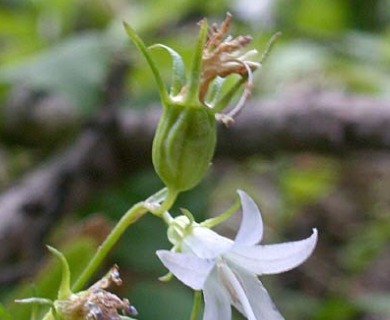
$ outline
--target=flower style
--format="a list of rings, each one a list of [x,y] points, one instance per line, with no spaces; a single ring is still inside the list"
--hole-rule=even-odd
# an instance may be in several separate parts
[[[275,274],[290,270],[304,262],[312,253],[317,241],[317,230],[313,229],[312,235],[308,238],[303,240],[278,244],[266,245],[259,245],[263,232],[263,225],[259,209],[251,198],[244,191],[238,191],[242,208],[242,222],[234,241],[219,235],[205,226],[206,222],[202,225],[191,221],[186,215],[175,218],[168,231],[168,237],[174,246],[174,251],[160,250],[156,253],[166,268],[177,278],[186,285],[195,290],[202,290],[205,304],[203,320],[226,320],[231,319],[231,304],[249,320],[266,320],[283,319],[257,276],[265,274]]]

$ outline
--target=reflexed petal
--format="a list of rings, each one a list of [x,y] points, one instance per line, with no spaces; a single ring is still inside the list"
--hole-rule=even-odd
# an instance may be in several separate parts
[[[244,191],[238,190],[239,195],[241,200],[242,210],[242,221],[240,227],[236,236],[235,241],[238,245],[248,245],[248,246],[256,244],[260,242],[262,238],[263,230],[263,224],[260,212],[256,204]]]
[[[267,245],[261,245],[249,247],[235,247],[232,251],[225,255],[228,260],[241,267],[257,275],[266,274],[273,274],[287,271],[294,268],[302,263],[310,256],[314,249],[317,241],[317,230],[313,228],[313,234],[308,238],[303,240],[279,244]]]
[[[232,240],[225,237],[221,236],[215,232],[207,228],[199,226],[196,226],[188,236],[183,239],[182,246],[182,252],[189,252],[193,253],[200,258],[207,259],[213,259],[226,252],[231,249],[234,244]]]
[[[221,284],[218,278],[218,274],[215,268],[211,273],[206,282],[203,291],[204,299],[205,303],[203,320],[231,320],[231,304],[229,294]]]
[[[249,273],[239,268],[235,269],[235,267],[233,270],[237,275],[249,301],[251,308],[255,315],[255,320],[282,320],[284,319],[275,306],[268,293],[262,284],[257,278],[256,276]]]
[[[201,290],[207,277],[214,266],[214,262],[209,260],[201,259],[192,254],[176,253],[166,250],[158,250],[156,253],[159,258],[166,268],[177,278],[186,285],[190,287],[195,290]]]

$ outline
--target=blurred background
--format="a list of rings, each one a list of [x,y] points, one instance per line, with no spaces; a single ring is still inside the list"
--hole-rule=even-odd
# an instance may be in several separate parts
[[[174,48],[190,61],[198,31],[197,23],[201,18],[220,23],[228,10],[234,15],[231,34],[251,34],[254,40],[249,47],[262,51],[272,35],[280,30],[283,34],[255,78],[254,95],[232,129],[220,128],[220,141],[215,159],[207,177],[196,189],[181,195],[172,213],[178,215],[180,206],[187,208],[200,220],[221,213],[233,203],[238,188],[247,191],[260,206],[266,227],[264,243],[291,241],[309,236],[313,227],[319,229],[319,241],[313,256],[297,269],[281,275],[260,277],[286,319],[348,319],[373,320],[390,319],[390,65],[390,0],[217,0],[213,1],[175,0],[29,0],[0,0],[0,282],[0,319],[29,319],[32,307],[13,304],[13,299],[32,296],[54,297],[58,288],[59,266],[47,253],[44,244],[49,244],[63,251],[69,260],[75,279],[114,224],[129,207],[160,189],[162,185],[152,168],[150,153],[152,139],[159,112],[159,97],[149,68],[125,34],[121,21],[130,22],[147,44],[164,43]],[[165,236],[166,228],[157,218],[146,216],[126,232],[103,265],[96,279],[117,262],[125,284],[114,291],[120,296],[129,298],[139,311],[139,319],[188,319],[192,305],[192,292],[176,281],[161,283],[156,279],[167,272],[156,258],[155,249],[170,248]],[[157,49],[153,54],[168,85],[171,65],[169,55]],[[239,213],[217,229],[224,235],[233,237],[239,222]]]

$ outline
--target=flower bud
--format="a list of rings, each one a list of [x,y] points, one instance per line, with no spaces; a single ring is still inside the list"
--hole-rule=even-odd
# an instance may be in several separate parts
[[[175,246],[175,245],[179,244],[186,235],[186,230],[188,230],[191,226],[193,224],[187,216],[183,215],[176,217],[170,224],[167,231],[168,240]]]
[[[206,106],[184,106],[176,104],[172,104],[165,107],[157,129],[153,144],[152,157],[155,169],[158,174],[167,187],[179,192],[191,189],[201,180],[208,168],[213,155],[216,143],[216,123],[214,115]]]

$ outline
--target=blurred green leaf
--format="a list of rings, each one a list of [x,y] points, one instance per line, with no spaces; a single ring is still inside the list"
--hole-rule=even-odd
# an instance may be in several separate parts
[[[104,35],[93,32],[89,32],[72,37],[21,63],[6,67],[0,70],[0,81],[15,84],[24,84],[36,89],[46,90],[56,92],[64,97],[73,104],[79,108],[81,112],[89,111],[96,104],[99,97],[99,90],[104,81],[107,68],[107,63],[113,49],[108,41],[106,41]]]
[[[289,162],[287,166],[281,169],[279,182],[284,198],[286,208],[286,212],[290,218],[298,208],[325,195],[333,186],[337,179],[337,167],[335,163],[326,159],[312,159],[303,157],[297,159],[295,163]]]
[[[162,220],[151,215],[147,215],[130,228],[122,238],[115,253],[116,260],[119,260],[121,265],[125,265],[131,267],[134,271],[145,273],[154,272],[155,274],[159,272],[164,272],[160,262],[155,253],[157,249],[170,249],[172,245],[168,242],[166,234],[167,229]]]
[[[348,3],[344,0],[318,0],[314,1],[310,0],[293,1],[294,10],[292,12],[296,26],[303,32],[320,36],[328,36],[333,35],[344,30],[348,23]]]
[[[390,231],[390,219],[379,219],[377,220],[369,221],[367,224],[363,225],[357,230],[358,236],[351,238],[342,250],[340,250],[340,256],[342,256],[343,266],[351,273],[363,272],[381,252],[388,245],[390,238],[389,229]]]
[[[333,297],[328,299],[324,299],[322,304],[320,308],[316,311],[311,320],[327,320],[331,319],[344,320],[352,320],[357,319],[359,312],[353,303],[343,298]]]
[[[321,303],[320,298],[316,297],[296,291],[292,291],[285,288],[280,294],[276,302],[278,307],[282,314],[288,316],[288,320],[294,320],[311,319],[320,305]]]
[[[265,68],[262,72],[262,77],[266,78],[266,83],[264,85],[274,86],[276,85],[280,86],[281,83],[293,83],[296,79],[300,79],[316,73],[321,73],[326,68],[330,61],[331,56],[329,50],[325,47],[317,45],[313,42],[303,40],[291,40],[283,43],[277,43],[272,52],[267,59]]]
[[[189,319],[192,307],[193,298],[192,291],[178,283],[172,283],[177,281],[175,279],[168,283],[161,283],[157,279],[153,282],[142,282],[135,285],[129,295],[131,298],[131,302],[137,309],[142,320],[150,320],[162,319],[178,320]]]
[[[6,8],[0,9],[0,39],[1,43],[0,60],[0,64],[6,63],[11,61],[15,61],[43,47],[44,43],[43,39],[41,39],[37,33],[36,20],[36,12],[25,10],[13,10]]]
[[[5,308],[1,302],[0,305],[0,319],[3,320],[13,320],[13,318]]]
[[[379,316],[384,316],[380,319],[390,319],[390,294],[387,292],[378,292],[376,293],[369,293],[362,295],[358,297],[354,300],[357,305],[363,310],[367,312],[372,313]]]

